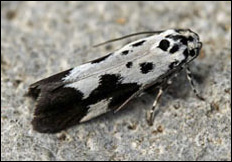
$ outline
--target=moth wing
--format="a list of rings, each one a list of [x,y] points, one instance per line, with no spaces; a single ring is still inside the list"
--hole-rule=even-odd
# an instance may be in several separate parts
[[[26,96],[29,96],[35,99],[37,99],[41,91],[41,90],[45,88],[45,86],[50,85],[48,89],[49,90],[51,91],[59,87],[64,85],[64,84],[61,79],[65,76],[68,75],[71,70],[71,69],[64,71],[57,74],[53,75],[49,77],[36,82],[30,85],[27,94],[26,92]]]
[[[34,118],[32,122],[33,128],[37,131],[43,133],[55,133],[81,122],[87,121],[95,117],[103,114],[109,111],[114,110],[121,106],[126,104],[131,99],[133,95],[139,91],[140,86],[135,83],[120,83],[120,76],[112,74],[101,75],[100,83],[92,83],[98,85],[89,96],[85,99],[83,99],[83,93],[77,89],[70,87],[66,87],[67,83],[63,82],[62,79],[71,70],[68,70],[39,81],[33,84],[29,87],[29,91],[27,95],[32,97],[37,100],[36,107],[34,113]]]
[[[144,44],[143,48],[147,46],[144,40],[137,40],[139,41],[126,46],[120,50],[79,66],[65,71],[39,81],[31,85],[27,94],[37,100],[37,102],[34,114],[34,118],[32,122],[34,129],[40,132],[54,133],[78,123],[83,120],[84,117],[89,120],[96,116],[90,114],[91,106],[96,108],[96,104],[107,99],[107,104],[101,108],[100,115],[108,111],[117,109],[125,105],[140,88],[142,86],[135,83],[120,83],[121,77],[109,72],[118,71],[116,68],[120,68],[125,71],[125,63],[130,60],[134,60],[142,57],[145,53],[141,54],[140,50],[134,50],[132,54],[128,53],[135,47],[139,49],[138,45]],[[85,93],[85,89],[91,82],[92,89],[86,89],[90,92]],[[80,85],[81,81],[83,86],[79,86],[75,87],[75,83]],[[95,78],[95,82],[93,82],[93,78]],[[74,83],[74,87],[70,86]],[[85,83],[88,79],[88,84]]]
[[[75,89],[66,87],[56,89],[54,92],[47,92],[46,90],[42,90],[41,94],[42,95],[38,97],[37,102],[34,118],[32,122],[33,128],[35,130],[42,133],[55,133],[72,126],[79,123],[84,122],[106,113],[109,111],[114,110],[125,105],[133,98],[137,91],[128,89],[129,90],[124,89],[123,94],[116,92],[116,95],[104,96],[106,98],[101,101],[97,102],[94,104],[87,104],[90,102],[88,99],[85,101],[81,100],[82,97]]]
[[[86,109],[80,105],[69,104],[65,106],[61,106],[57,109],[47,109],[48,111],[40,113],[37,115],[35,115],[32,121],[33,129],[41,133],[55,133],[70,127],[78,123],[85,114],[86,113]]]
[[[71,69],[70,69],[54,75],[47,78],[41,80],[35,83],[30,85],[29,89],[26,95],[27,96],[31,97],[36,100],[36,107],[34,113],[34,118],[32,121],[33,128],[37,131],[43,133],[52,133],[57,132],[63,129],[73,125],[77,123],[86,112],[81,104],[73,104],[81,102],[82,95],[81,93],[72,88],[62,88],[67,84],[62,81],[62,78],[67,75],[68,75]]]
[[[114,110],[115,113],[119,111],[120,110],[134,98],[138,96],[143,90],[142,88],[141,90],[139,90],[133,94],[126,100],[124,101],[126,102],[124,102],[118,107]]]

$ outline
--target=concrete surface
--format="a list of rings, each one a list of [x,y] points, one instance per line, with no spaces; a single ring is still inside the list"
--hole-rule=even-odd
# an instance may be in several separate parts
[[[226,2],[1,2],[1,160],[231,160],[231,2]],[[33,116],[34,102],[28,98],[22,97],[29,85],[34,82],[50,75],[99,57],[121,46],[131,39],[115,43],[109,46],[93,49],[89,47],[94,44],[110,39],[139,31],[167,29],[169,28],[189,28],[199,33],[204,45],[201,54],[191,65],[198,88],[208,101],[202,102],[195,97],[183,73],[179,77],[165,94],[160,102],[153,127],[148,126],[145,119],[145,115],[152,103],[154,95],[148,95],[135,99],[123,110],[116,114],[110,113],[90,122],[73,127],[60,133],[51,135],[38,133],[32,130],[30,122]]]

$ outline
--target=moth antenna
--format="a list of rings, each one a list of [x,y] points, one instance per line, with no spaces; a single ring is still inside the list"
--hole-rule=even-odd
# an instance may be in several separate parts
[[[117,38],[106,41],[92,46],[95,47],[93,48],[97,47],[110,43],[125,39],[131,37],[139,35],[148,34],[158,34],[164,31],[162,30],[160,31],[146,31],[142,32],[134,33],[127,35]]]

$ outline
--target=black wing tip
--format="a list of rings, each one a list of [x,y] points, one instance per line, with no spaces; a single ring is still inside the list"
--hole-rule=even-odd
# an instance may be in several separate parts
[[[80,120],[86,115],[87,111],[87,109],[83,107],[76,107],[76,105],[72,105],[71,107],[67,107],[66,110],[67,111],[59,111],[55,113],[49,112],[44,112],[34,116],[33,120],[31,122],[33,129],[34,130],[40,133],[51,133],[49,134],[57,133],[63,130],[65,130],[80,123]]]
[[[83,94],[79,91],[73,88],[67,87],[60,87],[53,91],[54,85],[46,85],[48,84],[44,85],[43,86],[39,95],[40,95],[36,101],[37,103],[34,112],[34,117],[32,121],[33,129],[38,132],[43,133],[56,133],[66,129],[74,125],[78,124],[82,117],[86,115],[88,109],[87,109],[85,105],[82,104],[83,99],[82,101]],[[33,89],[31,93],[35,93],[37,92],[32,92],[37,90]]]
[[[53,125],[48,123],[46,123],[50,121],[45,122],[47,121],[46,120],[35,117],[34,118],[31,122],[32,126],[33,126],[33,130],[37,131],[35,132],[44,133],[51,133],[51,134],[60,132],[60,131],[65,129],[66,128],[58,127],[55,125]]]
[[[32,85],[34,84],[30,85],[27,91],[24,95],[24,97],[30,97],[36,100],[37,99],[39,95],[41,90],[39,90],[41,89],[37,87],[39,86],[34,86]]]
[[[29,97],[33,97],[31,98],[37,99],[41,91],[43,85],[45,88],[47,84],[49,86],[52,85],[56,85],[53,88],[55,87],[58,88],[63,85],[62,82],[62,78],[63,78],[68,75],[73,68],[71,68],[69,69],[64,71],[51,76],[44,79],[38,81],[30,85],[28,90],[24,96]]]

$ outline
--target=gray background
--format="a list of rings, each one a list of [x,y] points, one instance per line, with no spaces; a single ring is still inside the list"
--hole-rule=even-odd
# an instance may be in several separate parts
[[[1,160],[231,160],[231,30],[231,2],[1,2]],[[173,85],[163,96],[160,102],[153,127],[148,126],[145,119],[146,114],[153,102],[154,95],[145,95],[128,104],[125,109],[116,114],[110,113],[84,124],[79,125],[57,134],[41,134],[33,131],[30,122],[33,117],[33,110],[35,102],[23,96],[30,84],[40,79],[75,66],[104,55],[108,52],[118,48],[134,38],[121,41],[108,46],[92,49],[91,45],[110,39],[139,31],[168,29],[169,28],[190,28],[199,34],[204,45],[201,54],[191,65],[197,87],[206,99],[204,103],[195,97],[183,73],[175,80]]]

